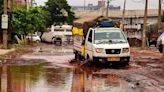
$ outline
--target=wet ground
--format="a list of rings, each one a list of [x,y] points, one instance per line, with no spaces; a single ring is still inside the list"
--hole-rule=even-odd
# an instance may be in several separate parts
[[[19,59],[6,61],[8,62],[1,65],[0,69],[1,85],[1,92],[164,92],[164,61],[160,58],[162,58],[162,54],[161,54],[153,47],[149,48],[146,50],[142,50],[139,48],[131,48],[131,52],[132,56],[129,66],[124,67],[112,66],[108,66],[107,68],[105,64],[91,65],[82,65],[78,63],[69,63],[74,57],[72,47],[71,45],[63,46],[56,46],[49,44],[41,44],[40,46],[33,48],[34,52],[28,54],[22,55]]]

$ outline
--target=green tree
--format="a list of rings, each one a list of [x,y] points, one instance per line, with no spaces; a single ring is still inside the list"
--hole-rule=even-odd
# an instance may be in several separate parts
[[[48,17],[47,16],[47,11],[46,11],[39,7],[30,7],[28,11],[26,7],[27,6],[18,6],[13,9],[13,12],[12,17],[13,15],[12,22],[12,35],[17,35],[19,37],[22,35],[27,35],[29,33],[33,33],[37,31],[43,31],[45,27],[46,21]]]
[[[74,18],[75,18],[74,16],[74,12],[71,11],[71,7],[69,6],[66,0],[48,0],[46,3],[45,7],[44,7],[49,13],[49,18],[48,22],[47,22],[49,26],[53,24],[59,24],[63,23],[61,24],[66,23],[70,24],[72,23]]]
[[[161,16],[161,21],[164,22],[164,11]]]

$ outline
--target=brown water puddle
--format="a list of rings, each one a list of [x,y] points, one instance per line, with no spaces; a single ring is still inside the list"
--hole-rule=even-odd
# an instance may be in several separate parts
[[[73,92],[137,92],[133,90],[135,89],[132,89],[128,82],[122,78],[117,75],[113,74],[95,74],[94,71],[96,70],[88,70],[87,68],[85,69],[78,68],[74,70],[73,78],[72,91]]]
[[[72,78],[72,69],[60,67],[54,66],[52,66],[48,64],[36,64],[34,65],[4,65],[1,67],[0,68],[0,75],[1,79],[0,82],[1,86],[0,88],[0,92],[71,92]]]

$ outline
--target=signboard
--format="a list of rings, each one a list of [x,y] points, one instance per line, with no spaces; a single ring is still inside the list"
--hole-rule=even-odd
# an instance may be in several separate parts
[[[1,27],[3,29],[8,29],[8,15],[7,14],[3,14],[2,16],[2,20],[1,24],[2,22]]]

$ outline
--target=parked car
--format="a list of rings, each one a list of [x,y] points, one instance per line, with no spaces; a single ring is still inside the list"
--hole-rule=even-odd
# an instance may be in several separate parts
[[[164,41],[164,32],[158,37],[157,41],[157,45],[156,45],[158,50],[162,53],[163,52],[163,48],[162,41]]]
[[[149,46],[154,45],[156,46],[157,42],[157,39],[159,35],[159,33],[152,33],[154,34],[150,34],[148,37]]]
[[[41,41],[40,37],[36,34],[32,34],[31,36],[30,34],[26,36],[26,40],[27,38],[30,42],[31,41],[39,43]]]

